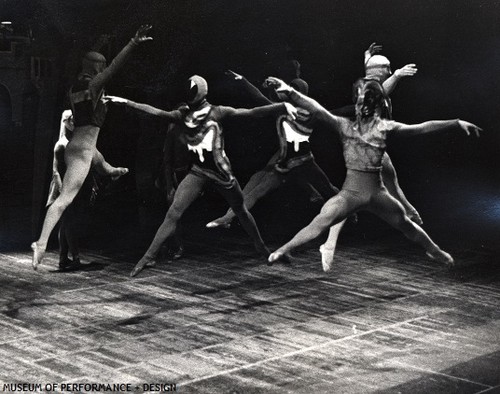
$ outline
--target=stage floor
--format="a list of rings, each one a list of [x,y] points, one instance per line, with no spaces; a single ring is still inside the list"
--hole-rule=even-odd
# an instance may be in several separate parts
[[[57,271],[57,255],[50,252],[37,272],[32,270],[29,251],[0,253],[0,383],[5,392],[14,383],[51,384],[76,383],[129,384],[132,391],[175,388],[159,384],[174,384],[177,391],[187,393],[365,393],[491,393],[500,391],[500,266],[496,258],[498,250],[474,250],[454,251],[461,267],[452,273],[426,259],[421,250],[394,234],[374,242],[368,239],[346,240],[340,243],[333,273],[322,273],[317,247],[297,252],[293,264],[264,265],[254,254],[247,239],[236,231],[208,231],[203,229],[196,236],[197,242],[188,241],[186,258],[173,262],[164,261],[133,279],[127,276],[143,250],[122,248],[118,250],[87,250],[83,260],[88,264],[83,271],[63,273]],[[89,386],[75,386],[88,393]]]

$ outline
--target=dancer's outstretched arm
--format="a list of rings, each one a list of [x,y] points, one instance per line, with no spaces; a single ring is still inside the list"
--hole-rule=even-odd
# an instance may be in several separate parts
[[[119,105],[124,105],[135,109],[153,116],[160,117],[169,121],[173,121],[173,122],[181,120],[182,114],[180,110],[166,111],[157,108],[147,104],[137,103],[133,101],[123,98],[115,96],[105,96],[105,100],[112,103]]]
[[[409,125],[403,123],[395,122],[392,131],[400,135],[420,135],[449,130],[458,130],[465,131],[466,135],[469,136],[473,135],[479,137],[482,130],[481,128],[469,122],[458,119],[453,120],[436,120],[428,121],[418,124]]]
[[[221,119],[224,119],[236,117],[264,117],[268,116],[284,114],[288,114],[291,118],[295,120],[297,116],[297,110],[292,104],[285,102],[279,103],[262,106],[249,109],[239,108],[235,108],[223,106],[219,107],[221,111]]]
[[[286,94],[291,102],[300,108],[302,108],[314,114],[319,121],[323,121],[332,126],[336,132],[342,124],[348,121],[347,119],[334,115],[327,110],[315,100],[299,92],[279,79],[274,77],[268,77],[265,83],[269,86],[273,86],[278,93]]]
[[[229,70],[225,72],[228,77],[240,83],[242,89],[246,91],[251,97],[257,105],[268,105],[274,103],[270,99],[265,96],[258,88],[251,83],[243,76],[232,71],[233,70]]]
[[[109,66],[102,72],[95,76],[90,83],[89,87],[97,92],[104,88],[105,85],[126,61],[131,54],[134,48],[143,42],[152,40],[152,37],[147,36],[148,31],[151,29],[152,25],[142,25],[137,31],[134,37],[130,41],[115,57]]]

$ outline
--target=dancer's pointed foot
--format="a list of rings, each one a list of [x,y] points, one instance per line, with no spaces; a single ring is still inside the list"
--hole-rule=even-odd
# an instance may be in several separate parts
[[[129,169],[127,168],[119,167],[115,167],[111,172],[111,179],[114,181],[118,180],[121,176],[126,175],[129,171]]]
[[[329,272],[331,269],[333,265],[336,245],[333,245],[333,248],[329,247],[329,248],[324,244],[320,246],[319,250],[321,254],[321,258],[322,266],[324,272]]]
[[[177,260],[182,258],[184,253],[184,247],[185,246],[181,245],[177,249],[173,251],[171,256],[172,260]]]
[[[130,274],[130,277],[134,277],[140,273],[146,266],[148,267],[152,267],[156,265],[156,261],[155,260],[143,257],[136,265]]]
[[[65,256],[64,257],[60,257],[59,262],[59,270],[61,271],[65,271],[73,262],[69,257]]]
[[[77,257],[72,260],[67,257],[66,257],[59,260],[59,270],[62,271],[75,271],[79,270],[84,266],[81,262],[79,258]]]
[[[206,228],[215,228],[220,227],[225,229],[229,229],[231,226],[231,222],[221,218],[218,218],[206,224]]]
[[[407,212],[407,215],[410,219],[412,221],[418,225],[421,226],[423,225],[423,221],[421,217],[417,211],[416,210],[412,210]]]
[[[286,253],[283,252],[278,249],[279,250],[277,250],[269,255],[268,260],[268,265],[272,265],[275,262],[279,260],[282,260]]]
[[[40,248],[36,242],[31,243],[31,248],[33,251],[32,262],[32,266],[34,270],[37,270],[38,266],[41,262],[44,256],[45,250]]]
[[[455,263],[453,257],[448,253],[438,248],[436,250],[432,251],[428,251],[427,250],[426,255],[433,260],[444,264],[450,269],[454,267]]]

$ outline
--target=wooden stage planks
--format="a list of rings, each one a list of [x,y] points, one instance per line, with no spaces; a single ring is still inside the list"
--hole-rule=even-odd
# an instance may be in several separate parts
[[[133,279],[127,276],[135,262],[116,253],[105,254],[88,251],[83,258],[89,265],[81,272],[57,273],[57,255],[51,252],[37,272],[32,271],[29,252],[0,254],[0,391],[7,383],[131,383],[136,392],[143,392],[143,383],[176,383],[177,391],[187,393],[361,393],[372,392],[405,393],[482,393],[500,391],[500,271],[493,252],[465,251],[456,255],[465,266],[451,273],[427,260],[421,251],[399,238],[356,246],[340,245],[334,271],[328,274],[322,272],[317,249],[299,251],[292,265],[279,264],[269,267],[259,261],[246,242],[235,236],[222,239],[206,233],[200,244],[189,243],[186,258],[173,262],[162,262]]]

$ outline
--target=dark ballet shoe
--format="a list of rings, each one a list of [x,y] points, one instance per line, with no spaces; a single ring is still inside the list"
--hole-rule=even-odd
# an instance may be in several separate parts
[[[142,258],[136,265],[130,274],[130,277],[134,277],[140,273],[145,267],[152,267],[156,265],[156,261],[148,259]]]
[[[177,250],[172,253],[172,260],[177,260],[182,258],[184,253],[184,246],[181,245]]]
[[[67,257],[61,257],[59,260],[59,262],[58,266],[60,271],[65,271],[73,262],[72,260]]]
[[[79,258],[75,258],[72,260],[67,257],[59,261],[59,270],[67,272],[72,271],[76,271],[80,270],[85,265],[81,263],[81,262]]]
[[[32,262],[32,266],[34,270],[37,270],[38,266],[41,262],[44,256],[45,250],[41,250],[35,241],[31,244],[31,248],[33,251]]]

